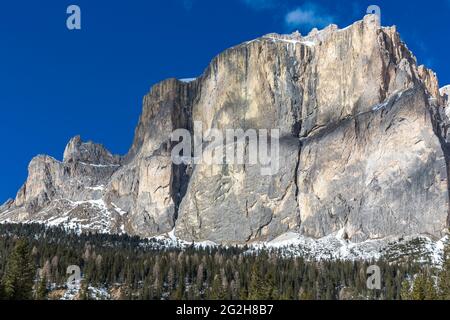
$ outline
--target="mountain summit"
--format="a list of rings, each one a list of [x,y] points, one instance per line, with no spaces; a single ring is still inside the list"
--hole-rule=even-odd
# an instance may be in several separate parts
[[[444,236],[449,224],[449,180],[448,169],[450,153],[449,88],[440,89],[436,75],[430,70],[418,65],[415,57],[401,40],[395,27],[381,27],[376,16],[370,15],[344,29],[332,25],[320,31],[316,29],[306,36],[270,34],[226,50],[215,58],[199,78],[185,80],[169,79],[155,85],[144,99],[142,112],[131,148],[126,156],[114,156],[101,145],[73,138],[66,147],[62,163],[48,156],[38,156],[31,161],[27,180],[14,199],[0,207],[0,222],[37,222],[99,232],[124,233],[149,237],[171,233],[186,241],[213,241],[217,243],[246,243],[258,240],[271,240],[291,231],[312,238],[321,238],[337,232],[344,238],[354,242],[398,236],[426,235],[436,239]],[[188,164],[175,165],[171,158],[171,133],[177,129],[187,129],[194,135],[194,122],[201,122],[204,136],[212,129],[224,130],[230,128],[280,130],[280,170],[273,176],[261,176],[259,164],[220,165]]]

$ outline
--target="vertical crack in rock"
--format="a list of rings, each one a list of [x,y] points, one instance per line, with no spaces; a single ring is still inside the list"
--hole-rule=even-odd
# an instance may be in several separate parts
[[[299,179],[299,174],[301,157],[302,147],[302,143],[303,142],[299,141],[298,149],[298,153],[297,160],[295,168],[295,175],[294,179],[295,187],[295,200],[298,205],[299,202],[299,197],[300,187],[298,179]],[[299,216],[297,218],[297,225],[299,228],[302,221],[301,220],[300,208],[298,208],[299,212],[298,211]]]
[[[192,110],[198,87],[197,81],[192,81],[181,86],[182,91],[180,94],[181,98],[179,104],[179,111],[172,113],[172,122],[176,124],[173,130],[180,129],[184,129],[190,132],[191,137],[193,137],[194,131],[194,126],[192,114]],[[180,205],[186,194],[191,175],[193,164],[181,164],[179,165],[172,163],[172,172],[171,195],[174,202],[175,210],[173,220],[174,227],[179,217],[178,216]],[[194,156],[193,150],[191,148],[191,153],[187,155],[183,154],[182,157],[189,157],[193,158]],[[171,148],[172,149],[177,142],[173,142]],[[191,143],[192,147],[194,142],[192,139]]]
[[[186,194],[188,187],[191,175],[193,164],[181,164],[179,165],[172,163],[172,172],[171,195],[175,205],[174,220],[174,226],[178,218],[178,214],[180,205]],[[194,157],[193,152],[189,155],[182,155],[188,157],[189,156]],[[187,128],[193,127],[190,124]]]
[[[299,230],[301,222],[301,217],[299,205],[299,200],[298,198],[300,190],[299,180],[299,174],[301,158],[301,154],[303,145],[301,138],[302,126],[302,121],[299,117],[299,113],[301,115],[301,106],[297,105],[301,102],[294,101],[293,107],[292,114],[294,121],[292,128],[292,135],[297,139],[298,143],[298,148],[296,162],[294,172],[294,178],[295,192],[294,196],[298,211],[298,217],[296,217],[296,224]],[[305,51],[303,47],[301,52],[303,58],[305,55]],[[301,95],[302,95],[301,99],[303,100],[303,90],[301,90]],[[295,110],[299,108],[300,110]],[[298,88],[301,89],[301,87]]]

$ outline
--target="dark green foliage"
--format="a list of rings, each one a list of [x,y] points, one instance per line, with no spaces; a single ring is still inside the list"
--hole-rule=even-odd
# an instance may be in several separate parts
[[[79,294],[79,300],[89,300],[89,293],[88,286],[85,281],[82,281],[81,284]]]
[[[67,279],[66,270],[69,265],[79,265],[83,276],[79,299],[89,299],[88,286],[103,287],[115,292],[114,299],[174,299],[178,300],[217,299],[265,299],[302,299],[401,299],[402,285],[408,277],[418,273],[421,266],[407,262],[394,265],[384,261],[364,262],[339,261],[327,262],[310,262],[300,257],[287,257],[278,251],[253,253],[246,247],[231,247],[197,248],[193,246],[184,249],[168,247],[157,241],[122,235],[78,234],[59,228],[50,228],[36,224],[20,225],[2,224],[0,228],[0,275],[8,298],[30,298],[32,285],[36,282],[34,297],[43,300],[48,296],[46,288],[64,288]],[[365,270],[374,262],[382,269],[383,289],[376,291],[367,290]],[[19,268],[22,275],[26,275],[27,284],[21,284],[19,290],[11,290],[11,282],[16,286]],[[34,267],[41,268],[41,278],[35,278]],[[31,245],[27,245],[20,239],[25,239]]]
[[[33,288],[35,276],[35,268],[30,249],[27,241],[20,239],[16,243],[8,259],[2,279],[2,283],[4,299],[11,300],[28,300],[33,298]]]
[[[250,300],[275,300],[278,298],[277,291],[275,283],[275,269],[273,265],[272,266],[266,263],[268,258],[266,254],[262,253],[256,260],[251,269],[249,289],[248,298]]]
[[[36,289],[35,298],[37,300],[46,300],[47,298],[48,291],[47,284],[47,279],[45,275],[41,278],[41,279]]]
[[[401,294],[401,299],[406,300],[450,300],[450,264],[449,247],[447,247],[444,254],[444,260],[441,268],[431,268],[427,267],[422,269],[418,272],[416,272],[410,280],[405,280],[402,285]]]
[[[441,272],[440,270],[438,286],[439,298],[443,300],[450,300],[450,251],[448,247],[445,253],[444,258],[444,262]]]

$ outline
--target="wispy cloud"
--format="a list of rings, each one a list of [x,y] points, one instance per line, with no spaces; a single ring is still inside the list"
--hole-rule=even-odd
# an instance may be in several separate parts
[[[252,8],[256,10],[269,9],[273,8],[276,4],[276,0],[240,0],[242,1],[247,5]]]
[[[328,14],[323,10],[317,6],[311,3],[307,3],[287,13],[285,17],[285,23],[287,27],[292,28],[310,28],[314,27],[321,28],[333,23],[334,17]]]

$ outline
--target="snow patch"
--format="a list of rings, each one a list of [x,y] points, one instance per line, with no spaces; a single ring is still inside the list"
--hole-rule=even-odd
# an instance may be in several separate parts
[[[81,286],[80,280],[75,280],[73,284],[67,284],[67,289],[64,294],[61,298],[60,300],[74,300],[75,298],[79,293]]]
[[[170,239],[174,241],[177,241],[177,239],[175,235],[175,227],[173,230],[168,233],[169,240]]]
[[[67,229],[77,231],[80,233],[84,230],[94,230],[103,233],[110,233],[111,229],[112,215],[103,199],[99,199],[83,201],[74,201],[67,199],[61,199],[59,200],[68,202],[71,207],[72,208],[60,216],[51,218],[45,221],[40,220],[34,222],[45,224],[51,226],[62,226]],[[70,217],[73,210],[82,205],[98,208],[99,213],[93,217],[86,218]]]
[[[104,185],[98,185],[100,186],[88,187],[86,189],[94,191],[104,191],[105,187]]]
[[[304,41],[300,42],[300,43],[305,45],[311,47],[315,46],[315,42],[311,41]]]
[[[193,246],[196,248],[203,249],[201,248],[215,247],[220,246],[216,243],[211,241],[191,242],[178,239],[175,234],[175,228],[169,232],[164,235],[156,237],[152,237],[148,239],[153,239],[158,241],[164,243],[164,246],[182,248]]]
[[[198,79],[196,78],[182,78],[184,79],[180,79],[178,80],[184,83],[189,83],[194,81]]]
[[[386,107],[388,103],[386,102],[378,104],[373,107],[372,106],[372,111],[377,111],[382,109]]]
[[[87,166],[102,168],[111,167],[120,167],[120,165],[114,164],[90,164],[83,162],[78,162],[81,164]]]
[[[442,263],[445,245],[449,240],[448,235],[438,241],[434,241],[426,236],[419,236],[403,238],[396,238],[394,237],[376,240],[370,240],[360,243],[353,243],[344,239],[345,231],[346,230],[342,229],[330,235],[319,239],[314,239],[306,237],[297,233],[291,232],[284,234],[271,241],[255,243],[250,246],[249,252],[257,252],[261,250],[278,250],[283,256],[290,257],[303,257],[308,260],[320,261],[339,260],[354,261],[358,260],[367,261],[371,261],[380,259],[384,257],[392,261],[399,259],[406,253],[410,255],[419,262],[424,263],[430,263],[438,266]]]
[[[394,94],[389,98],[387,100],[372,107],[372,111],[374,111],[374,112],[385,108],[392,103],[392,104],[395,103],[402,97],[406,90],[404,91],[400,91],[394,92]]]
[[[127,212],[120,208],[114,203],[111,203],[111,204],[114,208],[114,210],[122,216],[127,215]]]
[[[284,42],[290,44],[301,44],[311,47],[315,46],[315,42],[311,41],[307,41],[292,39],[279,38],[271,36],[266,36],[265,39],[269,39],[275,42]]]
[[[447,85],[439,89],[441,95],[450,93],[450,85]]]

